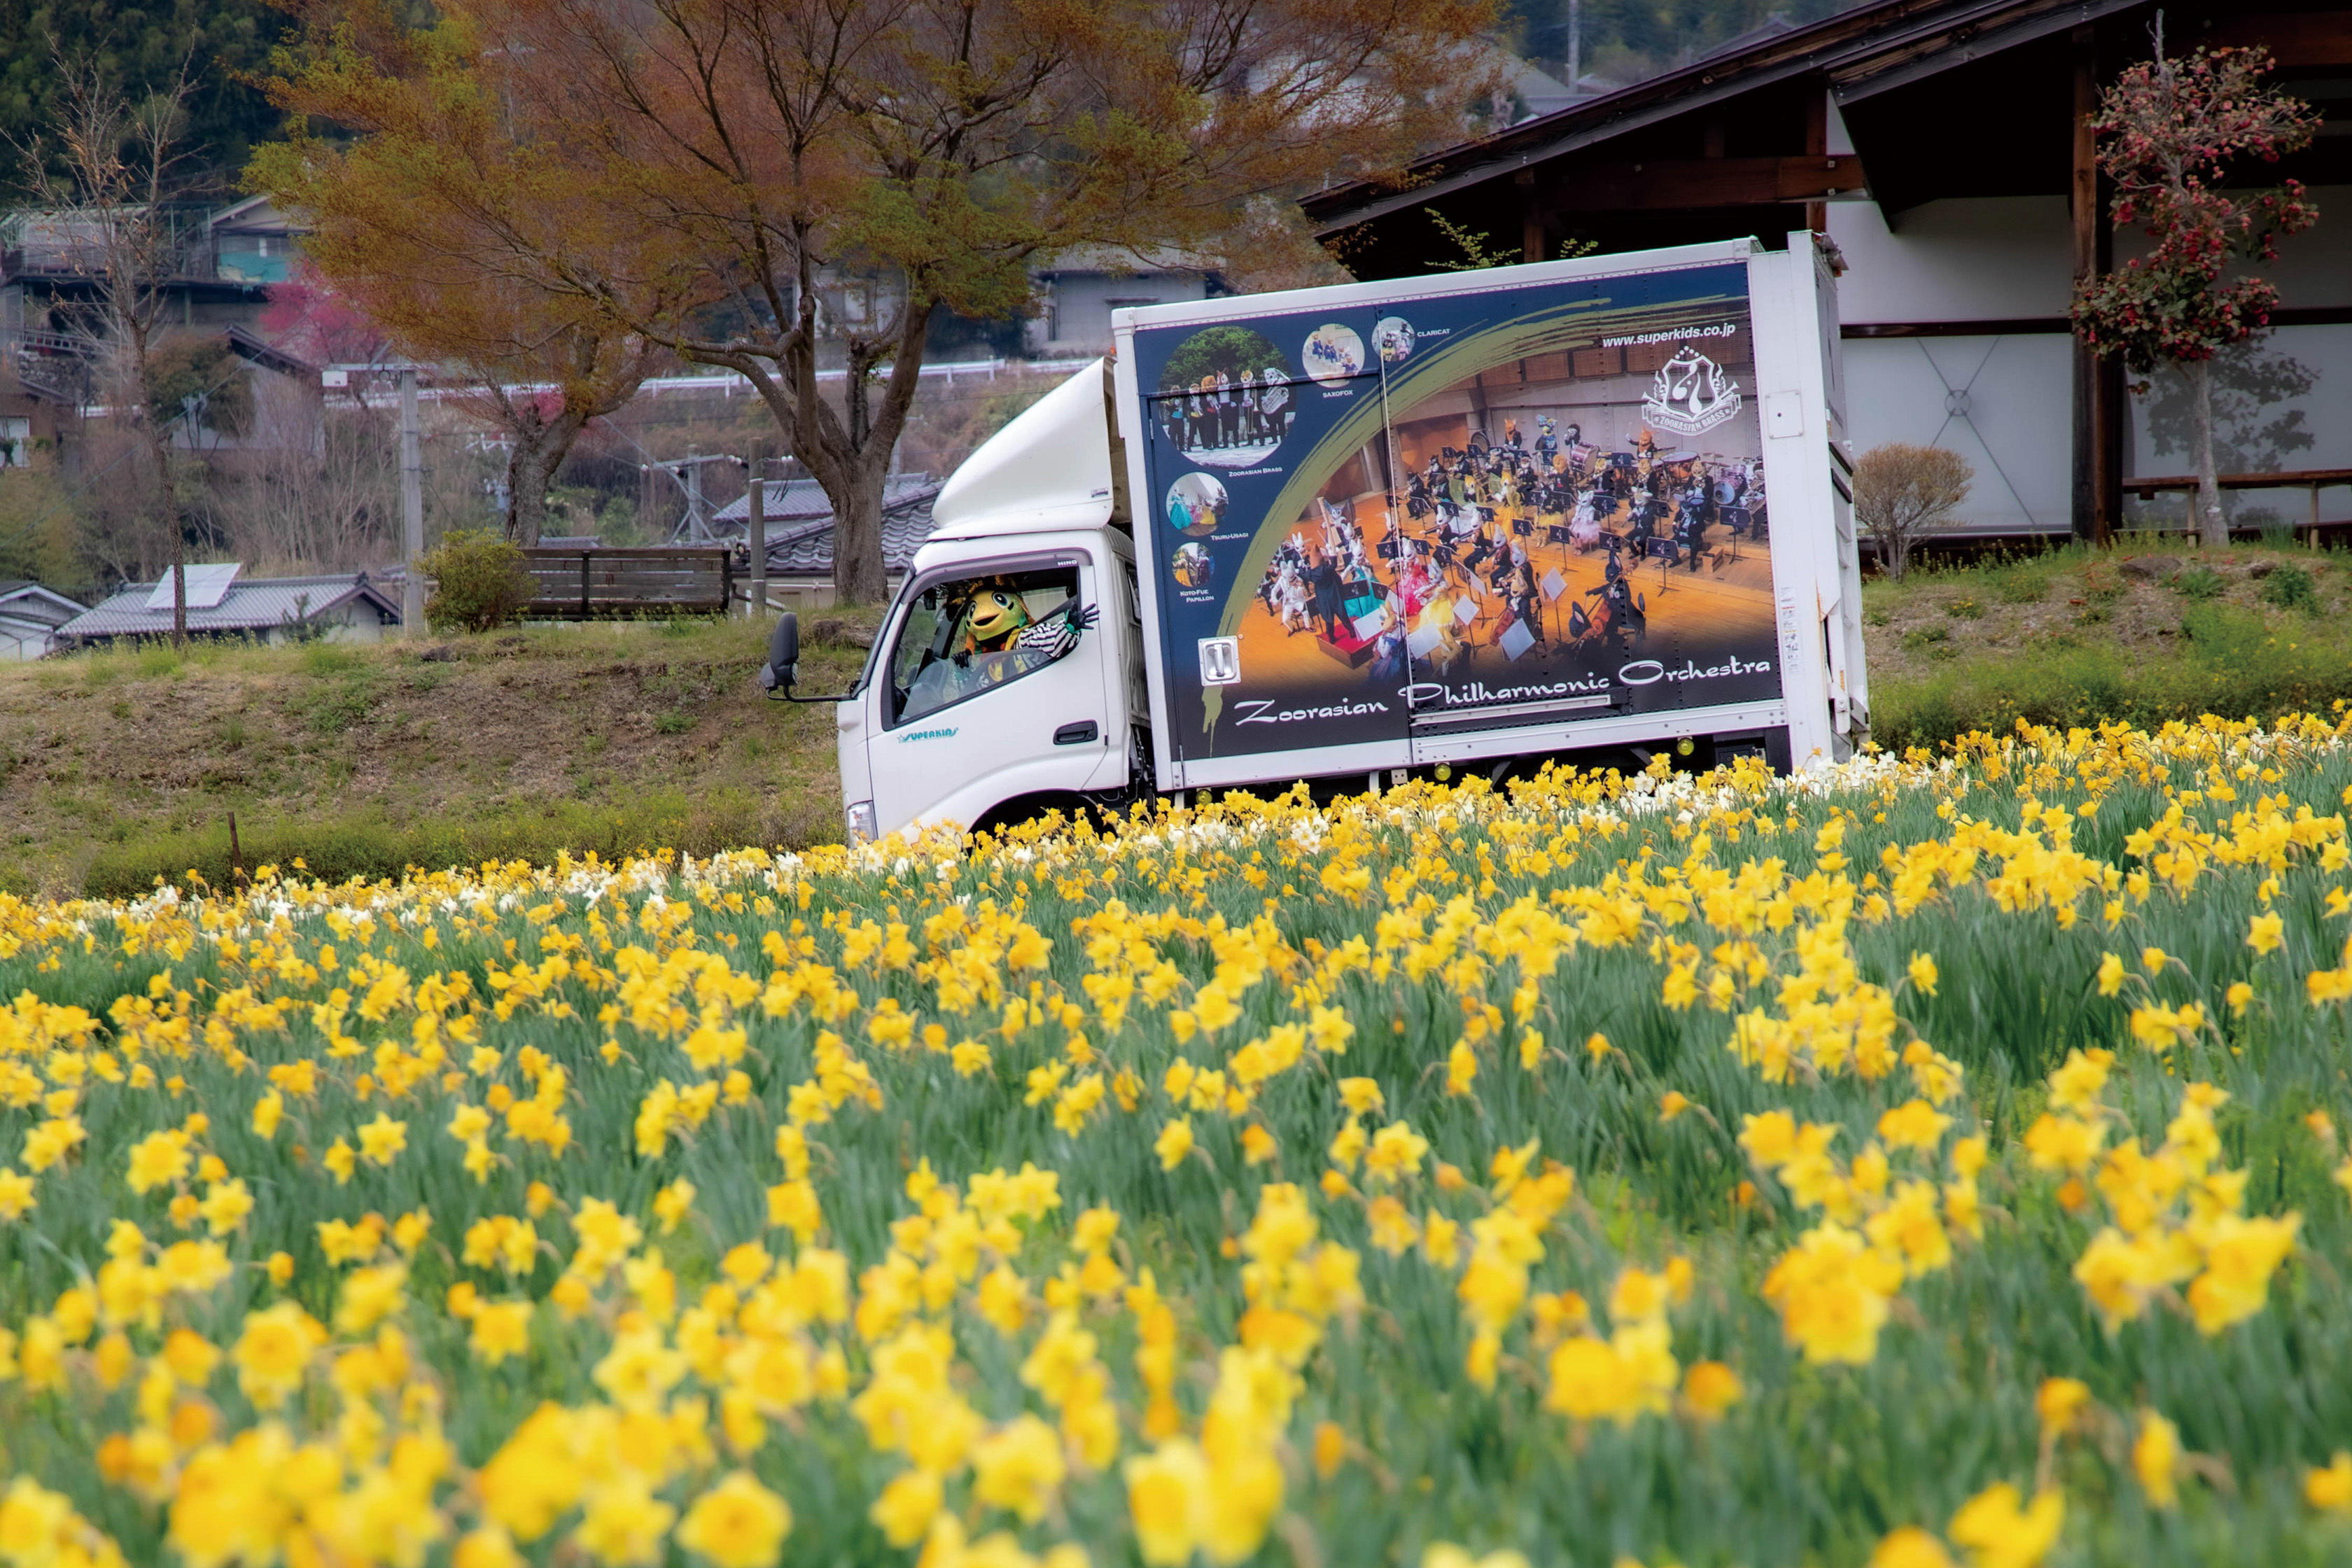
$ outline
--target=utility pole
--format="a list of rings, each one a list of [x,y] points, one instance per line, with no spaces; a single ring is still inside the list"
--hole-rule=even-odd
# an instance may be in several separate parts
[[[673,540],[692,543],[712,542],[716,538],[706,513],[701,472],[702,466],[718,462],[748,468],[747,459],[728,454],[698,454],[698,447],[689,445],[687,458],[641,464],[641,472],[659,468],[677,482],[686,495],[687,513],[673,534]]]
[[[401,491],[403,513],[403,558],[404,562],[403,636],[412,638],[422,637],[425,596],[420,558],[424,551],[420,435],[415,368],[406,366],[399,371],[401,425]]]
[[[1567,57],[1570,91],[1572,98],[1580,91],[1578,84],[1580,72],[1581,0],[1569,0],[1569,15],[1568,26],[1569,37]]]
[[[185,574],[185,530],[167,471],[163,477],[166,503],[173,523],[173,561],[172,569],[173,579],[173,647],[184,648],[187,638],[187,602]],[[199,426],[205,402],[203,395],[192,395],[183,398],[182,415],[192,451],[197,445],[194,435]]]

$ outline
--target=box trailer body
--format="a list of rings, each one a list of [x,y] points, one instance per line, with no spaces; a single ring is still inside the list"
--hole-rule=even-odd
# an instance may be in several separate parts
[[[1705,742],[1706,754],[1752,751],[1785,769],[1843,759],[1867,731],[1867,700],[1832,269],[1807,235],[1778,252],[1744,241],[1118,311],[1112,356],[1074,375],[977,450],[940,492],[933,528],[838,720],[843,790],[853,838],[920,824],[993,825],[1048,805],[1118,805],[1144,795],[1345,778],[1373,785],[1405,770],[1506,769],[1514,760]],[[789,689],[789,652],[771,679]]]

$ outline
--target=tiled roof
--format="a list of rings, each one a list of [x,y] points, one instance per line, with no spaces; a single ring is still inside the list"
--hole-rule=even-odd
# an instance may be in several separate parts
[[[831,507],[814,479],[769,486],[764,505],[769,576],[832,577],[834,518]],[[896,575],[910,569],[915,552],[933,531],[932,507],[943,485],[923,474],[894,475],[886,482],[882,531],[886,571]],[[742,498],[713,514],[714,523],[743,525],[748,520],[748,498]]]
[[[190,633],[211,634],[272,631],[306,613],[315,616],[361,597],[374,605],[388,625],[399,622],[401,607],[362,573],[344,574],[236,581],[216,607],[187,609],[187,623]],[[144,605],[156,583],[131,584],[58,629],[59,639],[170,635],[173,627],[173,609],[149,610]]]
[[[832,506],[818,481],[811,479],[768,482],[762,507],[767,522],[772,524],[811,521],[832,518]],[[921,490],[936,491],[940,485],[925,473],[914,472],[888,475],[885,481],[884,505],[887,510]],[[749,492],[711,513],[712,522],[740,524],[748,521]]]

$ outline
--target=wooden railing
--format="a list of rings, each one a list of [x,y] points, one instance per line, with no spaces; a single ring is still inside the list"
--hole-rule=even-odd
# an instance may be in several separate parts
[[[649,548],[525,549],[522,555],[536,589],[525,615],[537,619],[579,619],[683,613],[724,614],[734,595],[730,552],[723,547]]]
[[[2219,489],[2236,490],[2286,489],[2306,489],[2309,496],[2308,521],[2295,525],[2297,532],[2308,531],[2315,543],[2318,531],[2325,525],[2321,520],[2319,495],[2323,489],[2352,485],[2352,468],[2253,473],[2233,473],[2216,476]],[[2183,529],[2191,533],[2197,532],[2193,496],[2200,483],[2195,475],[2130,479],[2124,481],[2121,488],[2145,500],[2153,500],[2160,492],[2183,491],[2190,498],[2184,509]],[[2168,526],[2152,531],[2172,532]]]

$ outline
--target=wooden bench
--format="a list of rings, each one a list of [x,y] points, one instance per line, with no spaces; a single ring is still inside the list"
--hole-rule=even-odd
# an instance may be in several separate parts
[[[533,596],[524,614],[530,618],[556,620],[681,614],[726,614],[734,594],[730,551],[724,547],[525,548],[525,566],[534,584]]]
[[[2340,530],[2346,525],[2339,521],[2322,521],[2319,497],[2323,489],[2352,485],[2352,468],[2254,473],[2217,474],[2217,488],[2231,490],[2254,490],[2282,489],[2305,489],[2309,494],[2308,521],[2292,525],[2294,532],[2305,535],[2315,548],[2323,530]],[[2124,479],[2120,488],[2144,500],[2153,500],[2163,491],[2185,492],[2187,500],[2182,531],[2193,536],[2199,531],[2194,512],[2198,479],[2192,475]],[[2232,531],[2242,536],[2254,536],[2258,531],[2241,528]],[[2171,532],[2169,526],[2135,531]]]

